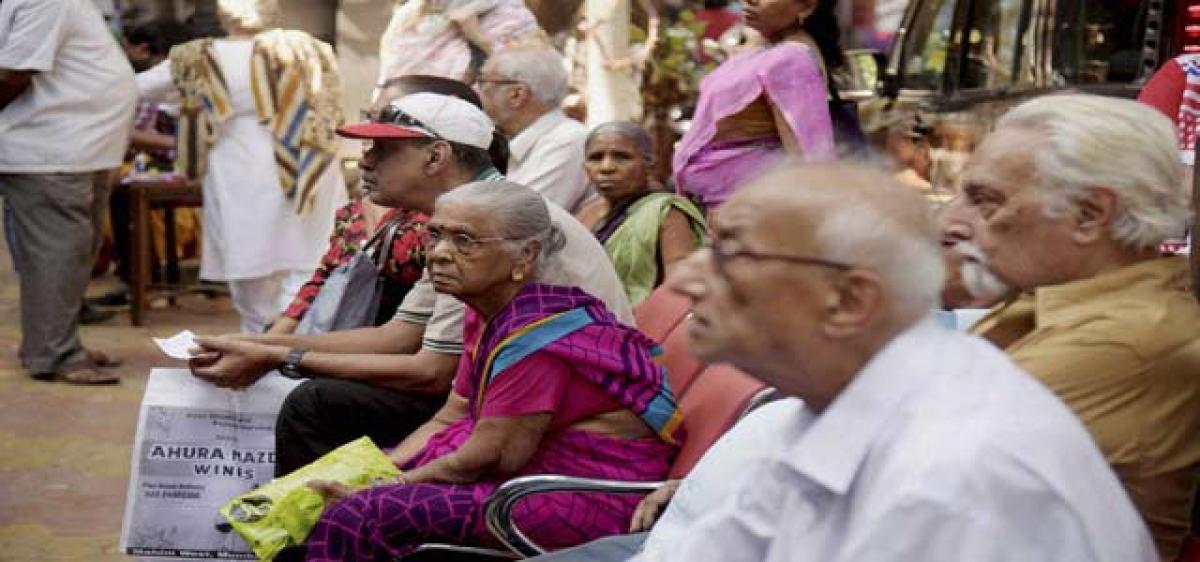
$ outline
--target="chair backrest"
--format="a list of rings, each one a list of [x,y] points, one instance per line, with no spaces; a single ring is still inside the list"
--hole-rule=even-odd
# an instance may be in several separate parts
[[[661,343],[665,342],[666,336],[682,322],[689,312],[690,304],[687,298],[664,287],[659,287],[635,309],[635,319],[637,327],[645,334],[657,342]]]
[[[682,412],[686,438],[670,470],[669,478],[681,478],[689,472],[712,444],[741,418],[755,396],[767,388],[765,384],[728,365],[711,365],[704,369],[679,400],[680,408]]]
[[[687,436],[672,466],[670,478],[680,478],[687,474],[712,444],[742,416],[753,399],[765,389],[766,385],[727,365],[706,365],[690,353],[685,320],[691,307],[688,299],[661,286],[639,306],[635,313],[638,328],[663,346],[662,361],[667,370],[670,384],[683,415],[683,423]]]
[[[688,335],[684,325],[680,324],[677,328],[666,335],[662,343],[663,353],[662,364],[667,370],[667,375],[671,390],[679,400],[683,397],[699,375],[706,367],[701,361],[693,356],[688,347]]]

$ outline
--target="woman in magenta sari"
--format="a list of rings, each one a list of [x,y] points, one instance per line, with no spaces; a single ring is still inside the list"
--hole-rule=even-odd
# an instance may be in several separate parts
[[[502,481],[523,474],[556,474],[625,480],[652,480],[664,478],[675,450],[679,415],[663,369],[655,364],[656,344],[636,330],[620,323],[599,300],[577,288],[537,284],[538,273],[554,267],[554,253],[564,244],[561,232],[551,222],[544,200],[529,189],[506,182],[481,182],[461,187],[439,198],[427,227],[429,275],[437,290],[457,297],[468,305],[464,329],[465,349],[449,399],[441,411],[391,453],[403,472],[402,483],[375,487],[349,495],[327,509],[308,540],[308,560],[392,560],[427,542],[495,545],[483,519],[484,502]],[[549,548],[558,548],[625,531],[639,498],[628,495],[555,494],[523,501],[514,517],[526,535]]]
[[[844,60],[837,40],[838,28],[834,12],[836,0],[746,0],[744,4],[745,24],[761,34],[768,44],[729,58],[702,81],[698,103],[691,127],[680,142],[673,161],[677,191],[694,197],[710,212],[730,197],[736,188],[786,154],[809,159],[823,159],[835,156],[833,132],[829,112],[826,71],[840,66]]]

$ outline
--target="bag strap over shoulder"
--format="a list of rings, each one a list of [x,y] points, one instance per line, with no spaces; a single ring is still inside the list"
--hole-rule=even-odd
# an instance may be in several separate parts
[[[398,229],[402,220],[401,217],[396,217],[378,229],[374,234],[363,246],[361,251],[367,253],[372,259],[376,266],[377,270],[382,271],[391,256],[393,243]]]

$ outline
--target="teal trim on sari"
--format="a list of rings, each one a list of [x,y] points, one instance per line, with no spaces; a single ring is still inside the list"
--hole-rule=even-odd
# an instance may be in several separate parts
[[[584,308],[577,308],[551,317],[529,330],[520,334],[517,338],[502,344],[493,361],[491,371],[486,378],[489,386],[493,380],[511,366],[563,338],[593,323],[593,319]]]

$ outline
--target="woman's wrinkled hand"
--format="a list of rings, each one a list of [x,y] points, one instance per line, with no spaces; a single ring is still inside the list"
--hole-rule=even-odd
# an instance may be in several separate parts
[[[403,467],[413,457],[413,453],[403,451],[401,447],[397,447],[388,452],[389,459],[393,462],[393,464],[399,468]]]
[[[354,489],[342,483],[331,480],[310,480],[304,484],[312,490],[320,495],[325,502],[327,507],[344,499],[359,490]],[[372,486],[382,486],[403,484],[407,483],[403,474],[393,478],[385,479],[381,479],[373,483]]]
[[[650,530],[661,514],[663,510],[673,497],[679,486],[681,480],[669,480],[663,486],[646,496],[638,505],[633,515],[630,527],[630,533],[636,533]]]
[[[354,493],[354,490],[342,483],[330,480],[310,480],[305,485],[320,495],[325,502],[327,507],[342,500]]]

